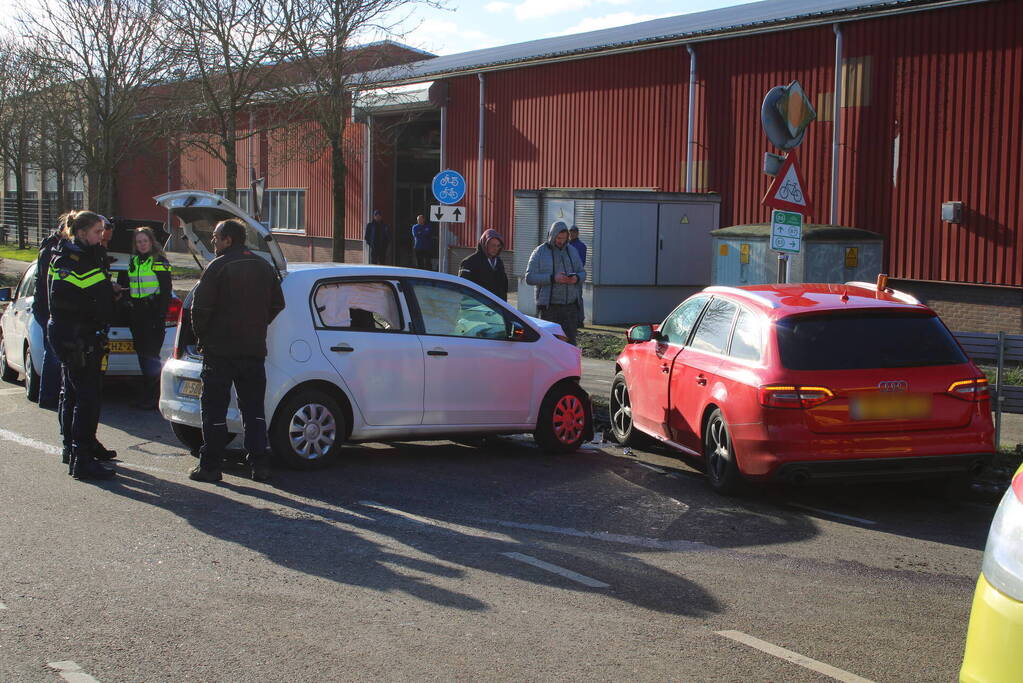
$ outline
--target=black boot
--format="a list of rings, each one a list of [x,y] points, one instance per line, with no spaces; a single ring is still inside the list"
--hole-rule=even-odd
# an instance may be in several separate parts
[[[62,450],[61,457],[61,462],[64,464],[70,464],[71,459],[71,455],[72,449],[68,446],[64,446]]]
[[[96,460],[103,461],[107,461],[115,459],[117,456],[117,451],[106,448],[96,439],[91,450],[91,454]]]
[[[117,475],[114,469],[103,466],[92,457],[91,453],[81,451],[80,449],[74,449],[72,453],[71,474],[76,480],[108,480],[113,478]]]

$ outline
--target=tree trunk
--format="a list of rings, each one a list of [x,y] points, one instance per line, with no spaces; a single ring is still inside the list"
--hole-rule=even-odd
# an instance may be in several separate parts
[[[27,249],[27,238],[24,213],[24,172],[20,165],[14,169],[16,193],[16,228],[18,249]]]
[[[226,193],[226,197],[229,201],[237,203],[237,170],[236,147],[236,127],[234,124],[232,114],[232,121],[228,126],[225,137],[222,140],[225,153]]]
[[[333,220],[332,231],[332,260],[342,264],[345,260],[345,219],[346,215],[345,184],[347,170],[344,155],[343,141],[339,138],[330,140],[332,172]]]

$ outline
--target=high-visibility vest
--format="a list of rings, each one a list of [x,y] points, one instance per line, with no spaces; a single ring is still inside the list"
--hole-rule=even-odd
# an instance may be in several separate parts
[[[135,254],[130,260],[128,269],[130,296],[136,299],[145,298],[159,293],[160,287],[157,272],[167,272],[171,269],[164,261],[156,262],[151,255],[143,261]]]

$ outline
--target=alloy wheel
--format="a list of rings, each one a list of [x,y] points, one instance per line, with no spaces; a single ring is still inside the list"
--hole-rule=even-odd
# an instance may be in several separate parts
[[[298,455],[304,458],[312,460],[325,457],[333,446],[337,438],[337,424],[331,411],[325,406],[315,403],[309,403],[301,406],[292,416],[288,431],[291,448]]]
[[[613,386],[610,410],[612,423],[615,430],[618,435],[627,435],[632,426],[632,410],[628,387],[623,381]]]
[[[714,479],[721,480],[725,475],[731,459],[729,437],[724,421],[718,417],[711,421],[708,430],[708,467],[712,470]]]
[[[563,444],[572,444],[580,438],[584,429],[586,416],[585,409],[581,400],[573,394],[566,394],[559,399],[553,410],[553,427],[556,438]]]

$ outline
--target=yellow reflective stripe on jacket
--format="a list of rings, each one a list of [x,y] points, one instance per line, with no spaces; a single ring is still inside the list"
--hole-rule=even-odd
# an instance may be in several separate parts
[[[99,267],[82,273],[77,273],[70,271],[62,271],[51,266],[51,272],[53,279],[69,283],[83,289],[90,287],[104,280],[105,274]]]
[[[157,272],[169,272],[169,268],[164,262],[154,262],[152,256],[141,262],[137,255],[130,258],[128,270],[130,295],[133,298],[145,298],[159,293],[160,289]]]

